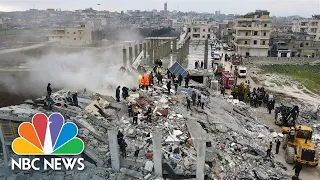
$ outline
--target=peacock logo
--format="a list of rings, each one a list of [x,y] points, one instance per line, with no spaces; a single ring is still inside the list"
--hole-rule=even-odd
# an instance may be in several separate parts
[[[70,122],[65,122],[64,117],[59,113],[54,113],[49,116],[49,119],[44,113],[36,113],[32,119],[32,123],[28,122],[21,123],[18,129],[19,137],[14,140],[12,144],[12,149],[16,154],[21,155],[77,155],[81,154],[84,149],[84,144],[82,140],[76,137],[78,133],[78,127],[74,123]]]

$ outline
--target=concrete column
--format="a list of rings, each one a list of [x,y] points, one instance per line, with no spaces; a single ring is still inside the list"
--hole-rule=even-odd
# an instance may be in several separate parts
[[[171,67],[173,63],[173,56],[174,55],[170,54],[170,66],[168,67]]]
[[[162,143],[161,145],[162,135],[157,131],[156,131],[152,133],[153,143],[153,157],[154,165],[155,175],[162,177]]]
[[[135,60],[138,56],[138,44],[135,44],[134,46],[134,50],[135,54],[134,53],[135,57],[134,55],[135,59],[134,57]]]
[[[205,42],[204,58],[204,69],[208,69],[208,39],[206,39]]]
[[[181,50],[180,47],[177,51],[177,61],[180,65],[181,63],[181,58],[182,60],[181,55]]]
[[[131,45],[130,44],[129,51],[129,64],[132,65],[133,61],[133,50]]]
[[[139,55],[141,51],[143,51],[142,47],[143,49],[143,44],[141,42],[139,45],[139,52],[138,50],[139,54],[138,52]]]
[[[144,58],[146,58],[147,44],[145,41],[143,44],[143,49],[144,53],[143,51],[144,55]]]
[[[119,171],[120,169],[120,161],[119,148],[117,138],[117,130],[115,129],[108,129],[108,135],[109,147],[111,158],[111,163],[112,167],[115,171]]]
[[[198,143],[197,154],[197,160],[196,164],[197,162],[196,176],[196,180],[204,180],[205,172],[205,149],[206,147],[205,140],[201,138],[198,142],[200,143]]]
[[[151,54],[149,54],[150,63],[153,64],[154,60],[154,56],[155,52],[154,47],[155,49],[155,42],[152,38],[151,41],[150,46],[151,44],[150,49]]]
[[[4,163],[4,167],[7,168],[8,168],[8,161],[9,163],[8,154],[8,149],[5,143],[3,134],[2,129],[0,126],[0,138],[2,145],[3,153]]]
[[[123,66],[126,67],[127,67],[127,51],[125,47],[123,47]]]
[[[177,50],[177,39],[174,39],[173,42],[173,52],[176,52]]]

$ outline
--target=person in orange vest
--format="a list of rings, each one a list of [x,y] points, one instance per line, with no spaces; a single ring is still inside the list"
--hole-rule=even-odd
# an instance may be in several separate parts
[[[149,84],[150,86],[150,78],[149,74],[145,73],[143,77],[144,79],[144,85],[146,88],[147,91],[148,89]]]
[[[140,82],[141,84],[141,88],[144,89],[145,85],[145,80],[146,82],[145,77],[146,76],[142,76],[142,78]]]

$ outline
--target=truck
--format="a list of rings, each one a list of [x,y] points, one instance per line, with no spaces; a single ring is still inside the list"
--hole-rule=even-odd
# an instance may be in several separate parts
[[[223,87],[224,85],[226,89],[230,89],[231,88],[235,85],[237,84],[237,77],[232,74],[228,71],[224,71],[223,73],[222,71],[221,83]]]

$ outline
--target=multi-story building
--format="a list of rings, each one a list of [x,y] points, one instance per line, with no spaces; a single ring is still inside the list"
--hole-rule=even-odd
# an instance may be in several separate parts
[[[233,28],[235,32],[233,35],[233,43],[236,51],[239,55],[244,56],[268,56],[269,43],[271,28],[271,19],[269,16],[270,12],[266,11],[256,10],[255,12],[246,14],[246,15],[236,17]]]
[[[85,26],[83,25],[79,27],[60,27],[50,28],[48,31],[48,35],[47,35],[49,42],[57,42],[61,44],[61,45],[72,46],[82,46],[92,44],[92,28],[89,24]]]
[[[294,32],[308,33],[312,37],[314,41],[320,41],[320,15],[314,15],[313,14],[312,19],[300,20],[295,20],[293,21],[292,30]]]
[[[189,32],[191,36],[191,40],[199,40],[203,41],[207,39],[208,38],[210,38],[210,35],[213,31],[214,26],[215,28],[215,23],[214,21],[202,20],[193,20],[191,24],[188,28],[188,32]]]

